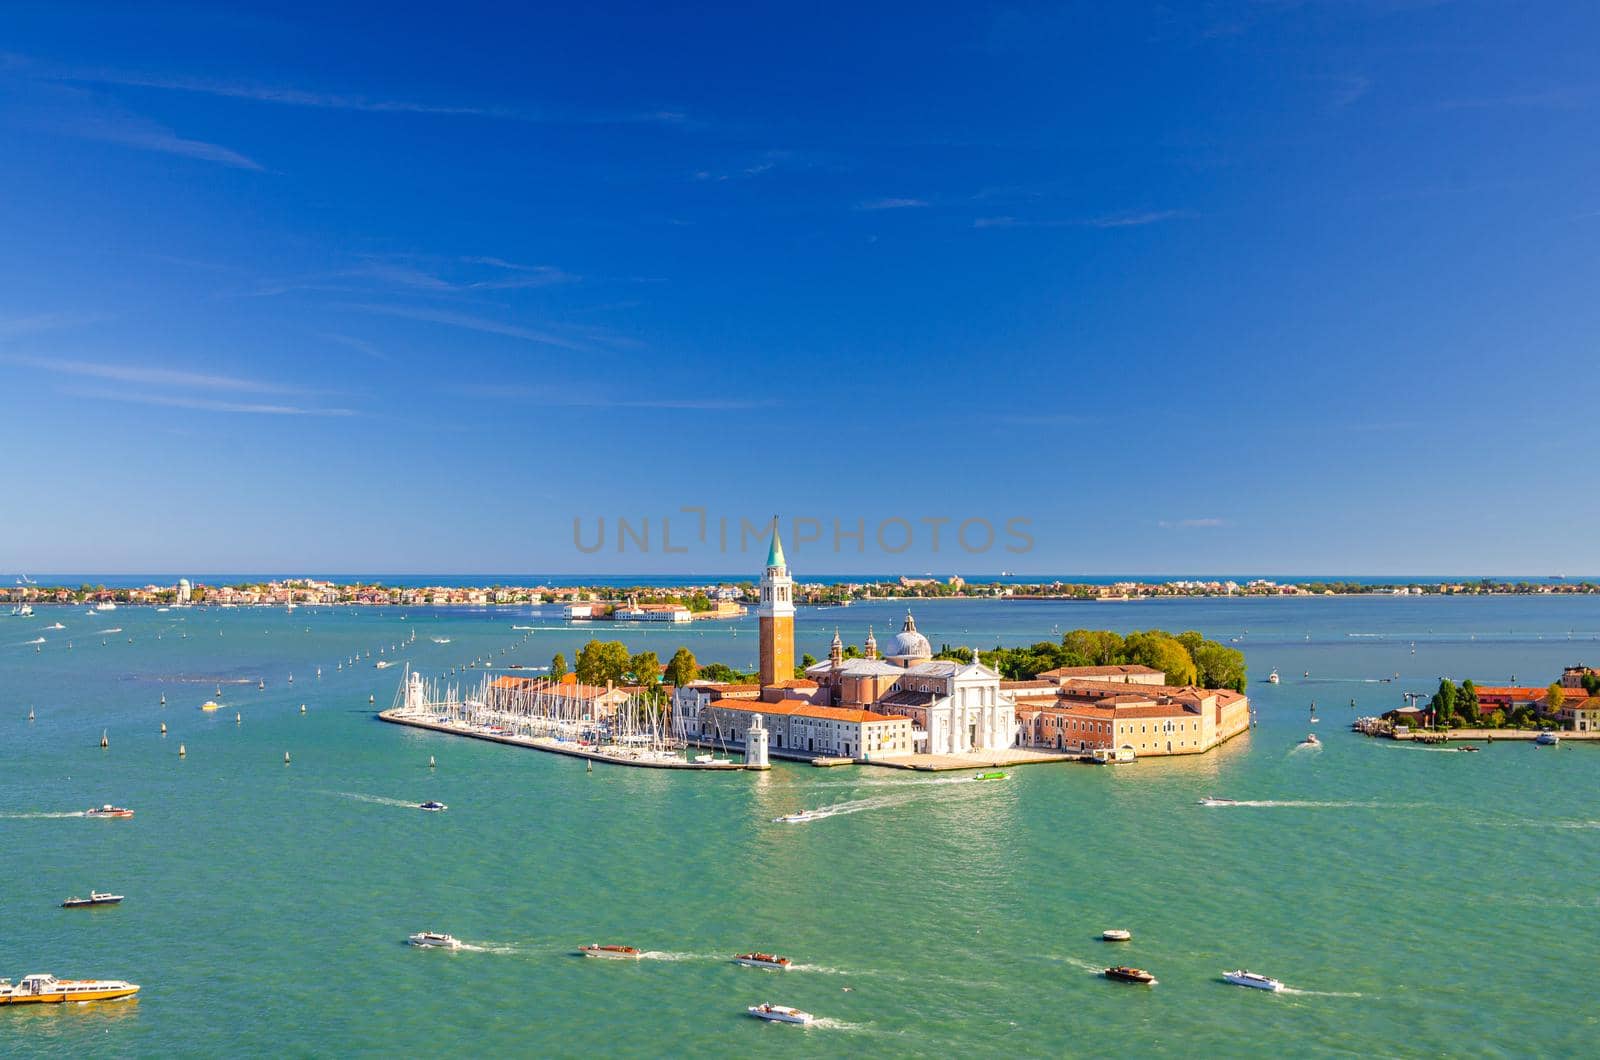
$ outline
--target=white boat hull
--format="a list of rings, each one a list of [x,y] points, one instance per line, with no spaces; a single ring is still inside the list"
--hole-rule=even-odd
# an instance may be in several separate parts
[[[815,1018],[812,1014],[795,1009],[772,1006],[750,1006],[747,1011],[753,1016],[764,1021],[798,1024],[803,1025],[811,1023]]]
[[[1223,974],[1223,978],[1228,983],[1243,987],[1275,992],[1285,989],[1283,982],[1267,977],[1236,971]]]

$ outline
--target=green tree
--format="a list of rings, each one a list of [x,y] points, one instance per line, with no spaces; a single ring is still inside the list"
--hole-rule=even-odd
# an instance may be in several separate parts
[[[809,653],[802,653],[800,668],[803,670],[818,662],[815,657]]]
[[[625,645],[619,641],[605,641],[591,640],[581,649],[576,661],[576,674],[579,681],[586,684],[603,685],[608,681],[621,683],[629,669],[630,657]]]
[[[1068,632],[1062,637],[1061,646],[1069,652],[1081,656],[1088,661],[1083,665],[1110,665],[1123,661],[1124,651],[1124,639],[1116,632],[1079,629]]]
[[[1586,673],[1581,677],[1581,683],[1587,695],[1592,697],[1596,696],[1600,696],[1600,674]]]
[[[1160,629],[1131,633],[1124,641],[1124,663],[1145,665],[1164,672],[1166,684],[1170,686],[1193,685],[1197,679],[1196,666],[1186,647],[1178,640]]]
[[[628,661],[627,670],[632,675],[634,683],[650,689],[661,681],[661,668],[656,651],[644,651],[631,656]]]
[[[1437,693],[1429,700],[1429,705],[1433,712],[1435,726],[1448,725],[1455,712],[1458,695],[1457,686],[1449,678],[1442,678]]]
[[[1480,724],[1480,702],[1474,682],[1469,678],[1464,681],[1460,687],[1455,706],[1457,712],[1466,726],[1472,727]]]
[[[715,662],[700,667],[700,678],[720,684],[746,683],[752,676],[741,672],[723,663]]]
[[[1190,651],[1198,673],[1198,683],[1207,689],[1231,689],[1238,692],[1244,692],[1247,685],[1247,674],[1244,653],[1210,640],[1203,640]]]
[[[685,647],[680,647],[674,654],[668,664],[664,680],[676,687],[686,686],[697,678],[698,668],[694,655]]]
[[[569,672],[566,658],[562,652],[557,652],[553,657],[550,666],[550,675],[552,679],[559,679],[564,676]]]

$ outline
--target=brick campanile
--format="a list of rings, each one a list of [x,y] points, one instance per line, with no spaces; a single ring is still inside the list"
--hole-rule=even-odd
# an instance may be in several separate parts
[[[793,618],[794,614],[793,586],[782,548],[775,516],[767,563],[760,582],[760,602],[758,610],[760,683],[765,686],[793,678],[794,662]]]

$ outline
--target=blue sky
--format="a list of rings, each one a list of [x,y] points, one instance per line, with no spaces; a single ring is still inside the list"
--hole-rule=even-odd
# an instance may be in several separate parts
[[[0,373],[7,444],[0,568],[24,570],[728,571],[756,565],[761,555],[718,555],[714,532],[679,554],[660,550],[660,519],[673,515],[675,544],[698,518],[817,518],[824,542],[790,550],[796,570],[1105,571],[1600,572],[1594,484],[1600,74],[1600,9],[1590,4],[1254,0],[1190,5],[583,5],[508,15],[496,5],[269,6],[10,4],[0,16]],[[948,536],[967,518],[1001,529],[993,552],[967,554]],[[651,552],[615,549],[616,518],[652,522]],[[868,527],[865,550],[832,553],[832,521]],[[910,548],[885,555],[874,530],[894,518],[912,527]],[[1029,552],[1000,552],[1011,518],[1028,518]],[[575,518],[590,541],[602,516],[611,535],[600,553],[574,548]],[[951,519],[934,553],[929,519]]]

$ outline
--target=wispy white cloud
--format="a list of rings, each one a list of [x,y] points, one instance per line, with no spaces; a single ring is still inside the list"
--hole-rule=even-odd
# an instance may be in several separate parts
[[[346,305],[349,309],[460,328],[490,334],[500,335],[578,352],[587,352],[590,346],[554,332],[534,329],[459,312],[418,307],[355,303]]]
[[[973,222],[973,227],[978,229],[999,228],[1068,228],[1081,227],[1107,229],[1143,226],[1193,216],[1188,210],[1159,210],[1155,211],[1132,212],[1082,219],[1028,219],[1009,215],[987,216],[978,217]]]
[[[321,333],[320,338],[346,346],[374,359],[386,361],[393,360],[390,356],[375,345],[369,341],[354,337],[335,333]]]
[[[181,136],[172,130],[150,120],[126,114],[114,117],[108,114],[85,115],[57,125],[55,131],[72,137],[194,159],[246,170],[262,170],[262,166],[249,157],[222,145]]]
[[[42,313],[22,317],[0,318],[0,340],[7,339],[75,326],[98,319],[97,315],[87,314],[59,313]]]
[[[94,389],[74,390],[70,389],[65,392],[76,397],[221,413],[259,415],[347,417],[357,415],[354,409],[244,402],[177,395]]]
[[[304,393],[303,388],[260,380],[139,365],[95,362],[61,358],[15,355],[3,355],[0,360],[52,373],[126,383],[171,386],[196,389],[285,394]]]
[[[913,198],[880,198],[882,199],[871,200],[858,204],[857,209],[865,211],[870,211],[928,207],[930,203],[925,200]]]
[[[1157,523],[1161,528],[1176,529],[1215,528],[1227,525],[1226,520],[1213,517],[1203,517],[1201,518],[1188,518],[1177,520],[1162,520]]]
[[[538,401],[542,406],[588,409],[707,411],[732,411],[756,409],[772,405],[773,401],[737,398],[700,397],[616,398],[551,387],[486,384],[460,384],[452,388],[457,393],[468,397],[498,399],[514,398]]]

